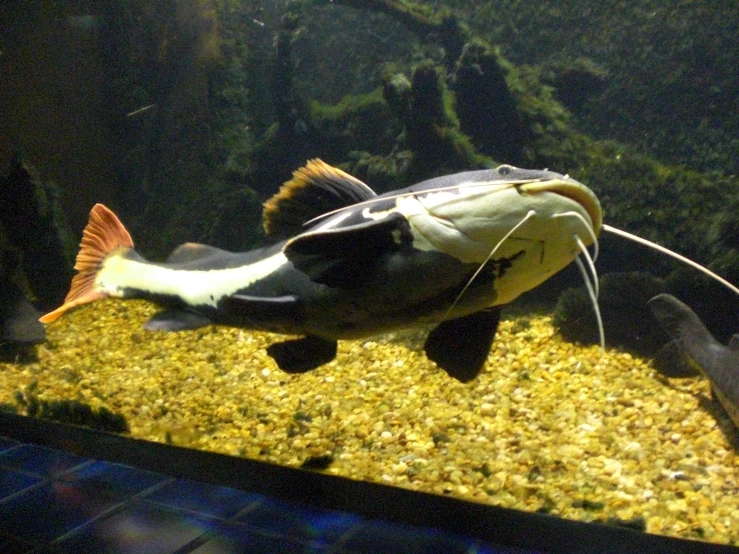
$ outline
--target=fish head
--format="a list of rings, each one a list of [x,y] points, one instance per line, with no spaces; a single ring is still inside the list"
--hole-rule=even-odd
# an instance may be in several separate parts
[[[548,171],[525,170],[506,166],[493,170],[460,174],[456,186],[433,187],[398,199],[398,208],[409,220],[414,238],[414,246],[422,250],[437,250],[453,256],[465,263],[482,264],[489,260],[500,263],[501,270],[496,285],[498,292],[496,304],[507,303],[522,293],[537,286],[573,261],[580,251],[578,239],[586,246],[591,245],[599,234],[602,224],[602,213],[598,199],[588,187],[570,177]]]

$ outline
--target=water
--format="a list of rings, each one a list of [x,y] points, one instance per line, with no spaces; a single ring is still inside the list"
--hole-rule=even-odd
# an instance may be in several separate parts
[[[47,327],[45,341],[40,344],[34,314],[57,308],[66,293],[77,243],[93,203],[104,202],[121,217],[146,259],[162,260],[178,245],[190,240],[240,252],[273,242],[262,230],[262,204],[309,159],[319,157],[384,193],[434,176],[506,164],[566,173],[589,186],[599,197],[606,222],[671,247],[739,283],[736,160],[736,48],[731,48],[736,10],[714,2],[551,6],[537,3],[448,1],[420,3],[421,11],[397,12],[332,3],[194,1],[130,3],[40,3],[5,8],[0,16],[0,174],[4,174],[2,215],[3,335],[0,401],[5,409],[49,416],[51,401],[75,401],[123,415],[133,436],[298,466],[314,458],[328,461],[327,472],[570,518],[619,521],[657,533],[724,543],[739,543],[737,430],[711,398],[706,380],[664,378],[647,363],[665,342],[643,303],[644,290],[668,291],[689,303],[723,342],[739,329],[736,297],[644,248],[603,236],[598,272],[650,271],[654,277],[614,277],[601,302],[609,350],[564,342],[550,319],[559,293],[582,282],[570,267],[507,308],[482,374],[470,384],[457,383],[425,358],[423,346],[427,329],[341,342],[335,360],[301,376],[282,372],[264,350],[280,336],[227,327],[209,327],[178,333],[150,333],[141,329],[155,308],[148,303],[105,300],[82,307]],[[584,342],[593,342],[590,307],[579,311]]]

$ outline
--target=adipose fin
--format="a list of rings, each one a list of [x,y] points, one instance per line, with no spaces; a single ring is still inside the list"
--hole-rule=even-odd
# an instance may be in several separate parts
[[[231,252],[215,247],[193,242],[189,242],[180,245],[167,257],[166,263],[174,264],[177,263],[184,263],[204,260],[211,257],[221,257],[230,255]]]

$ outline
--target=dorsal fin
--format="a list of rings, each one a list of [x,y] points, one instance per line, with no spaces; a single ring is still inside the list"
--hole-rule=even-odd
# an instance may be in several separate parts
[[[304,223],[327,212],[367,200],[376,196],[373,190],[361,181],[341,170],[331,166],[319,159],[313,159],[293,173],[293,178],[282,185],[278,193],[263,204],[263,227],[268,236],[288,238],[305,231]]]
[[[168,263],[185,263],[203,259],[212,256],[218,256],[230,253],[222,249],[215,247],[193,242],[189,242],[180,245],[172,251],[165,261]]]

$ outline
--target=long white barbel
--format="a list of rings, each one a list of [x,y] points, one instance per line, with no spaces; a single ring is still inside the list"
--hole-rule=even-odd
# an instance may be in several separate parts
[[[603,224],[602,227],[603,230],[651,248],[676,259],[694,268],[720,283],[738,295],[739,295],[739,289],[728,281],[712,271],[698,263],[667,248],[655,243],[609,225]]]

